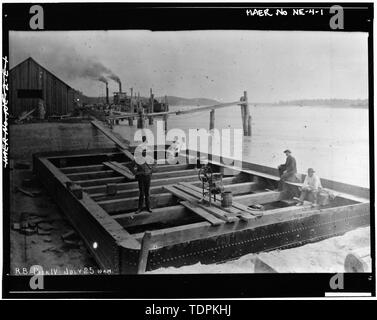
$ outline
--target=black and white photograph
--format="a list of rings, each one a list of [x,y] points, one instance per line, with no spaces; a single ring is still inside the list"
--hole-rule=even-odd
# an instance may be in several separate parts
[[[240,4],[237,13],[251,22],[249,28],[225,27],[209,21],[207,29],[195,20],[192,26],[163,27],[170,15],[169,8],[149,6],[154,12],[153,28],[146,19],[133,26],[132,15],[142,15],[143,9],[116,3],[107,11],[106,3],[95,3],[97,10],[103,9],[106,22],[117,9],[113,19],[125,18],[124,27],[91,29],[72,27],[48,27],[52,23],[47,6],[30,3],[22,15],[28,19],[19,27],[3,29],[2,117],[3,131],[3,228],[9,252],[4,250],[3,261],[9,263],[2,278],[26,279],[23,291],[46,290],[47,277],[71,280],[73,276],[81,276],[87,281],[127,276],[133,279],[164,277],[174,287],[174,277],[226,276],[264,278],[308,274],[326,276],[323,292],[347,288],[347,276],[370,276],[370,289],[374,284],[374,210],[373,133],[373,97],[371,41],[372,21],[364,28],[347,30],[347,8],[314,3],[310,6],[291,6]],[[327,19],[327,30],[278,26],[271,22],[286,15],[293,19]],[[358,10],[371,20],[373,5],[360,4]],[[375,296],[374,290],[361,288],[356,296]],[[190,13],[201,9],[190,3]],[[63,5],[51,2],[48,8]],[[223,2],[220,11],[229,10]],[[7,9],[3,3],[3,20]],[[205,19],[198,13],[198,21]]]

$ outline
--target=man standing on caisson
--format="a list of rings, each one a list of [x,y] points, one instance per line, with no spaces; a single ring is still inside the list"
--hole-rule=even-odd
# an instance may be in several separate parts
[[[134,170],[136,178],[138,182],[139,192],[139,198],[138,209],[136,213],[140,213],[143,209],[144,200],[145,198],[145,207],[148,212],[152,212],[150,205],[150,185],[154,164],[154,159],[147,155],[146,142],[146,138],[144,135],[142,139],[143,143],[141,147],[141,155],[135,154]],[[138,150],[136,153],[140,152],[140,150]]]

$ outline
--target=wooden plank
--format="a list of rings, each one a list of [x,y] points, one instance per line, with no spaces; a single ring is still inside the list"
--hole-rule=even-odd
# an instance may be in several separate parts
[[[237,207],[232,204],[232,206],[228,208],[223,208],[220,203],[219,205],[217,202],[212,202],[212,205],[237,217],[245,221],[249,220],[254,219],[254,218],[256,214],[244,205],[242,208]],[[181,182],[177,185],[183,186],[192,190],[192,191],[184,189],[186,191],[193,194],[198,195],[196,196],[202,198],[202,191],[201,189],[190,184],[190,183]],[[249,215],[251,214],[252,216]]]
[[[123,166],[117,162],[113,161],[111,162],[103,162],[103,164],[113,170],[131,180],[133,180],[135,179],[135,175],[131,172],[131,170],[124,166]]]
[[[209,222],[213,225],[219,225],[225,223],[222,219],[219,219],[214,216],[203,209],[197,205],[193,202],[186,201],[182,201],[181,204],[182,205],[196,214],[200,216]]]
[[[226,222],[232,223],[240,220],[234,215],[230,213],[228,213],[221,209],[216,206],[210,206],[212,207],[201,205],[199,206],[212,214],[216,217],[222,219],[223,219],[225,218]]]
[[[234,222],[239,220],[236,217],[228,216],[226,212],[220,210],[216,210],[218,209],[214,207],[208,207],[199,203],[198,202],[198,198],[195,193],[196,192],[192,192],[191,194],[181,190],[177,189],[178,185],[177,187],[173,186],[165,186],[166,191],[167,190],[177,197],[178,197],[186,201],[190,201],[197,204],[200,207],[210,213],[214,215],[214,216],[227,222]]]
[[[164,189],[168,191],[175,196],[185,201],[187,201],[196,202],[197,200],[198,199],[186,193],[181,191],[174,187],[174,185],[167,185],[169,186],[164,186]]]

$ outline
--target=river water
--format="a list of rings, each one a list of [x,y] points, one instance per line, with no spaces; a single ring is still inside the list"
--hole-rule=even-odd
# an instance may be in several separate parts
[[[365,187],[369,187],[369,133],[368,110],[360,108],[317,106],[313,107],[307,106],[268,106],[258,105],[249,107],[252,118],[252,137],[244,137],[242,145],[242,156],[244,161],[275,167],[285,162],[284,150],[289,148],[296,159],[298,172],[303,173],[310,167],[314,168],[320,177]],[[209,111],[168,117],[168,130],[179,128],[185,130],[202,128],[209,129]],[[229,128],[242,130],[240,106],[236,106],[216,110],[215,119],[215,126],[218,130]],[[132,143],[136,144],[133,138],[136,130],[136,122],[134,127],[129,127],[127,121],[122,121],[119,125],[115,126],[113,130]],[[146,123],[146,127],[156,134],[156,120],[155,124],[150,126]],[[189,107],[182,107],[172,106],[169,110],[182,110]]]

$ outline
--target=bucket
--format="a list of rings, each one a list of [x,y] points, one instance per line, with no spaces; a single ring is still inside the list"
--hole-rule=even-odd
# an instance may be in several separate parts
[[[321,191],[319,193],[318,191],[317,198],[317,203],[322,206],[329,204],[330,200],[329,202],[329,194],[327,192]]]
[[[231,191],[226,191],[222,193],[222,201],[221,203],[222,207],[226,208],[232,206],[232,195]]]

